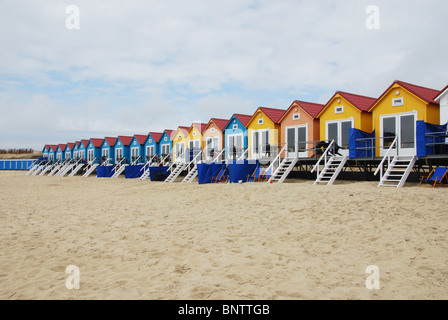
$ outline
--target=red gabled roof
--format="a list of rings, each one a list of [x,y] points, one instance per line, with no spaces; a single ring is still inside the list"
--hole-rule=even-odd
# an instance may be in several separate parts
[[[49,150],[51,146],[52,145],[46,144],[44,148],[48,149],[47,150],[48,152]]]
[[[202,134],[207,126],[207,123],[203,124],[205,123],[200,123],[200,128],[198,125],[199,123],[195,123],[194,121],[190,127],[189,129],[188,127],[188,131],[190,130],[192,126],[195,126],[200,132]]]
[[[118,136],[118,137],[123,144],[125,146],[129,146],[133,138],[133,136]]]
[[[54,152],[55,152],[58,146],[59,145],[50,145],[50,147],[53,151]]]
[[[134,136],[140,145],[144,145],[147,137],[149,136],[147,135],[136,135],[138,134],[134,135]]]
[[[401,87],[413,94],[427,103],[439,104],[440,103],[434,100],[435,99],[436,99],[440,92],[440,91],[420,86],[415,85],[405,82],[397,80],[395,80],[383,93],[377,100],[379,102],[390,90],[395,84],[397,84]],[[371,111],[376,104],[376,103],[368,110]]]
[[[281,109],[272,108],[264,107],[259,107],[252,117],[253,118],[259,110],[263,112],[273,123],[277,124],[287,110]]]
[[[164,133],[153,132],[151,132],[149,133],[156,143],[158,143],[160,140],[163,134]]]
[[[81,142],[84,146],[86,149],[88,145],[90,140],[84,139],[82,139]]]
[[[71,149],[69,150],[73,150],[73,149],[75,145],[75,143],[67,143],[67,146]]]
[[[184,135],[188,135],[188,130],[189,132],[190,127],[180,126],[176,129],[178,130],[173,131],[173,134],[179,130],[183,131]],[[172,137],[172,141],[174,138],[175,137]]]
[[[314,119],[318,116],[325,107],[325,105],[321,104],[314,103],[296,100],[295,100],[287,110],[280,120],[281,121],[282,121],[290,109],[296,104],[299,106]]]
[[[337,91],[333,97],[337,94],[338,94],[349,102],[361,111],[368,112],[373,105],[374,105],[377,100],[376,98],[369,97],[350,93],[339,91]],[[331,101],[333,98],[329,100]]]
[[[163,131],[167,133],[167,134],[170,138],[171,140],[171,135],[175,130],[166,129]]]
[[[226,126],[229,121],[228,119],[225,119],[211,118],[208,124],[207,123],[207,127],[211,122],[215,123],[216,126],[222,131],[224,130]]]
[[[100,148],[102,145],[102,143],[104,139],[95,138],[91,138],[90,140],[94,146],[96,148]]]
[[[106,140],[109,146],[113,147],[115,144],[117,140],[117,138],[115,137],[105,137],[104,139]]]
[[[237,114],[232,115],[235,116],[241,123],[244,127],[247,127],[247,125],[251,119],[252,117],[251,115]]]
[[[418,97],[428,103],[434,103],[436,104],[439,103],[434,100],[439,94],[441,92],[437,90],[415,85],[401,81],[394,81],[396,82],[393,82],[398,84]]]
[[[65,152],[65,150],[67,146],[67,144],[60,144],[58,145],[62,152]]]
[[[80,141],[76,141],[75,144],[76,147],[79,147],[79,144],[82,142]]]

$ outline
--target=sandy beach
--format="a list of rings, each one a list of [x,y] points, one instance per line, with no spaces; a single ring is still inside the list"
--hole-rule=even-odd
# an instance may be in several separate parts
[[[0,172],[0,214],[1,220],[0,299],[448,299],[448,188],[420,188],[415,184],[408,184],[403,188],[378,188],[375,182],[338,182],[331,186],[314,186],[308,180],[289,180],[283,184],[250,183],[244,184],[210,184],[206,185],[156,182],[123,179],[106,179],[74,177],[70,178],[25,176],[25,172]],[[65,283],[68,276],[65,272],[67,265],[76,265],[80,271],[80,290],[67,290]],[[365,283],[368,275],[365,268],[375,264],[380,270],[380,289],[367,290]]]

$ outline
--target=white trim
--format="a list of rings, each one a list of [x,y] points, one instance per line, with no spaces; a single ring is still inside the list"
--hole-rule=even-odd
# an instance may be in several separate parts
[[[392,107],[403,106],[404,104],[404,99],[403,97],[399,97],[397,98],[392,98]]]
[[[335,106],[335,114],[339,114],[344,113],[344,106],[342,105],[338,106]]]
[[[259,124],[257,125],[261,125],[264,124],[264,120],[262,117],[261,119],[258,119],[257,123]]]
[[[292,120],[296,121],[294,120],[300,120],[300,113],[296,113],[292,115],[292,117],[293,115]]]

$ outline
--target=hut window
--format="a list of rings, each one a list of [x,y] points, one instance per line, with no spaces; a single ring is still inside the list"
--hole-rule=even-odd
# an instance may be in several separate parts
[[[137,141],[134,141],[134,145],[138,144],[137,143]]]
[[[264,119],[258,119],[258,124],[260,125],[264,123]]]
[[[298,114],[293,114],[293,120],[300,120],[300,113],[296,113]]]
[[[193,131],[193,136],[196,136],[196,131]]]
[[[149,143],[152,143],[152,139],[149,139]]]
[[[180,135],[179,134],[178,139],[182,139],[182,136]]]
[[[335,109],[335,113],[338,114],[343,113],[344,111],[344,107],[342,106],[336,106]]]
[[[212,133],[216,131],[215,130],[214,128],[211,128],[211,131]]]
[[[404,104],[404,100],[401,96],[401,98],[393,98],[392,101],[392,105],[393,107],[398,106],[403,106]]]
[[[164,141],[167,141],[167,137],[164,137]]]
[[[236,129],[238,129],[238,125],[236,124],[234,124],[233,127],[234,131]]]
[[[105,148],[107,145],[106,141],[104,144]]]

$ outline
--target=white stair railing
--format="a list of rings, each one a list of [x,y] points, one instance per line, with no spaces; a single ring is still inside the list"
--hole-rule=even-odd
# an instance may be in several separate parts
[[[250,148],[250,146],[249,146],[238,159],[238,161],[241,160],[243,160],[246,153],[248,153],[248,152]]]
[[[285,143],[285,145],[277,155],[271,163],[267,170],[267,172],[269,172],[273,173],[275,171],[273,171],[275,163],[278,162],[277,169],[280,165],[282,160],[281,158],[281,154],[287,149],[287,143]],[[272,171],[269,171],[270,170]]]
[[[131,164],[133,166],[139,163],[139,162],[141,158],[139,155]]]
[[[313,168],[311,172],[312,174],[315,170],[317,172],[317,176],[319,176],[320,170],[320,164],[323,159],[324,161],[324,167],[326,166],[328,159],[328,154],[329,150],[333,147],[334,143],[334,140],[332,140],[328,147],[326,149],[321,156],[316,164]]]
[[[194,180],[196,178],[197,174],[197,164],[198,160],[197,160],[199,156],[202,156],[202,149],[187,166],[188,170],[187,176],[181,181],[184,182],[190,182]],[[193,168],[189,167],[192,165],[190,164],[193,164]]]
[[[389,167],[391,162],[391,158],[392,158],[396,155],[393,155],[391,151],[396,148],[393,148],[395,147],[393,146],[398,147],[398,136],[393,140],[393,141],[382,160],[379,165],[374,174],[376,176],[380,171],[380,181],[383,177],[383,166],[386,161],[387,161],[387,166]],[[396,153],[398,156],[399,152],[399,151],[397,147],[396,150],[398,151]]]
[[[213,162],[216,162],[223,153],[224,153],[225,149],[223,149],[215,158],[214,156]]]

